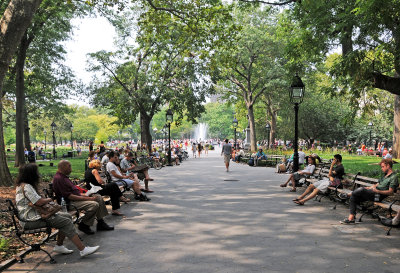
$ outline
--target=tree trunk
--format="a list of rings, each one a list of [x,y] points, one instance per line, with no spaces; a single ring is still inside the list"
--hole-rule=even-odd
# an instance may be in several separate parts
[[[255,125],[254,114],[253,105],[250,105],[250,106],[247,104],[246,103],[247,107],[249,119],[250,133],[250,150],[253,151],[257,151],[256,134],[255,129]]]
[[[14,184],[10,173],[8,168],[6,156],[5,149],[1,148],[0,151],[0,186],[11,186]],[[0,147],[5,147],[4,138],[3,128],[2,111],[0,111]],[[0,96],[0,109],[2,109],[2,101]]]
[[[42,0],[11,0],[0,20],[0,98],[2,98],[4,94],[3,89],[3,82],[12,58],[22,37],[25,32]],[[12,184],[11,176],[7,164],[5,150],[4,148],[0,148],[0,185],[8,185]],[[0,101],[0,147],[4,147],[4,140],[2,116],[2,104]]]
[[[30,135],[30,130],[28,116],[26,104],[24,106],[24,145],[25,147],[28,151],[31,150]]]
[[[149,152],[151,152],[152,144],[152,137],[150,131],[150,123],[152,118],[145,113],[141,113],[140,116],[141,135],[141,143],[144,144],[142,143],[146,144],[146,147]]]
[[[16,66],[16,148],[15,167],[19,167],[25,164],[24,145],[25,118],[25,100],[24,77],[24,68],[26,56],[28,45],[27,33],[26,31],[23,37],[22,37],[17,55]]]
[[[400,96],[395,96],[394,111],[394,123],[393,142],[393,157],[396,158],[400,158]]]

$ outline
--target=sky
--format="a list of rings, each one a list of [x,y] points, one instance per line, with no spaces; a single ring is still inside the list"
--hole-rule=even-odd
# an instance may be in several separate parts
[[[82,81],[85,84],[89,84],[93,73],[86,71],[88,58],[87,58],[86,54],[102,50],[114,50],[113,39],[115,35],[115,31],[105,18],[97,17],[99,18],[92,18],[74,19],[73,22],[75,29],[71,39],[65,43],[67,52],[66,63],[73,71],[78,79]],[[90,102],[77,98],[71,98],[66,102],[69,104],[88,105]]]

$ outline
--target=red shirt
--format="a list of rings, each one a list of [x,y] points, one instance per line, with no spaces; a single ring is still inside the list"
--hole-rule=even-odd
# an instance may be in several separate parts
[[[61,197],[63,197],[66,202],[68,203],[71,201],[67,198],[72,194],[74,195],[81,196],[80,191],[73,183],[69,178],[69,177],[59,172],[57,172],[53,178],[53,190],[56,195],[57,199],[57,202],[61,203]]]

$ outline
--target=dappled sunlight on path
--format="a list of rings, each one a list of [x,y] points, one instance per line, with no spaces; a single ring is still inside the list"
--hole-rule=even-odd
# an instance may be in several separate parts
[[[274,168],[252,167],[231,162],[230,172],[225,172],[223,161],[219,151],[210,151],[209,155],[190,159],[179,166],[166,167],[158,171],[151,169],[151,176],[156,179],[150,184],[155,193],[151,194],[152,202],[123,205],[121,210],[126,216],[125,220],[109,216],[108,220],[116,225],[115,231],[98,233],[91,237],[83,237],[90,245],[97,241],[101,246],[100,252],[86,259],[79,259],[77,253],[67,256],[56,256],[58,264],[41,263],[38,269],[42,272],[75,272],[79,271],[90,272],[256,272],[396,272],[400,263],[399,258],[399,232],[394,229],[392,237],[385,237],[384,228],[368,217],[363,224],[352,226],[342,226],[337,224],[347,213],[345,206],[338,206],[338,210],[331,210],[332,203],[324,198],[321,203],[310,200],[305,206],[297,206],[290,201],[297,195],[279,187],[282,182],[287,179],[287,175],[274,174]]]

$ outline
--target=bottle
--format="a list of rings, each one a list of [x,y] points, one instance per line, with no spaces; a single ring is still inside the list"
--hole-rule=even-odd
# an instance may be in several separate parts
[[[65,201],[63,197],[61,199],[61,204],[62,210],[61,208],[62,212],[67,212],[67,206]]]

